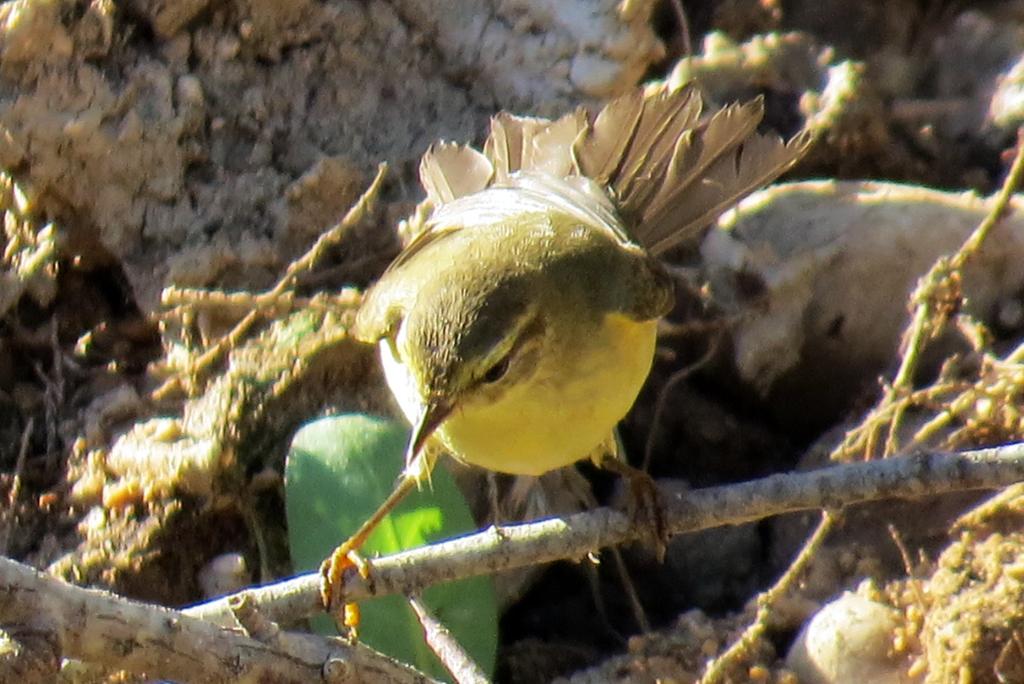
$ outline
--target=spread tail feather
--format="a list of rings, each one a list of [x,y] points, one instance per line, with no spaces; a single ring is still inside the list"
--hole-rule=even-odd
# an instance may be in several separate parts
[[[440,142],[432,145],[422,157],[419,170],[421,182],[430,201],[437,207],[450,202],[457,198],[483,190],[490,184],[493,174],[493,167],[486,156],[468,146],[445,142]]]
[[[649,94],[638,88],[610,102],[592,120],[581,107],[555,121],[502,113],[492,118],[491,131],[482,153],[465,146],[442,143],[429,148],[420,165],[421,179],[435,207],[493,185],[516,185],[516,173],[539,173],[559,177],[586,176],[608,191],[636,241],[657,255],[690,239],[746,195],[779,176],[795,164],[810,144],[810,135],[799,134],[786,143],[776,135],[761,135],[755,131],[764,114],[762,99],[728,106],[701,121],[702,97],[692,84],[673,91],[662,89]]]

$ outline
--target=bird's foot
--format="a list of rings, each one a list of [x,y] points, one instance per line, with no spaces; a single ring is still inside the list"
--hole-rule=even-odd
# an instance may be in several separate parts
[[[628,487],[628,494],[626,498],[626,511],[634,523],[643,533],[645,540],[651,544],[659,561],[663,561],[670,536],[667,529],[665,500],[656,482],[647,472],[633,467],[617,459],[610,459],[601,464],[602,466],[619,474],[625,481]]]
[[[345,577],[348,571],[355,570],[362,579],[369,580],[371,569],[370,563],[359,555],[351,539],[338,546],[322,564],[320,569],[321,577],[321,600],[326,611],[335,618],[336,622],[354,637],[357,635],[360,618],[358,603],[345,601],[344,590]]]

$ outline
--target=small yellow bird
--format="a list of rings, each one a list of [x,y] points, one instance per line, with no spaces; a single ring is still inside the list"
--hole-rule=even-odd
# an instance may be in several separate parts
[[[422,229],[366,295],[356,319],[355,336],[378,345],[388,385],[413,427],[405,471],[389,500],[324,565],[324,599],[329,608],[348,556],[397,502],[428,474],[441,450],[464,462],[504,473],[538,475],[589,457],[598,462],[615,453],[614,429],[633,404],[652,366],[658,320],[674,303],[673,284],[655,256],[694,237],[737,200],[792,167],[808,145],[808,136],[798,135],[788,143],[755,132],[764,112],[761,99],[727,107],[702,120],[700,91],[690,85],[680,89],[634,90],[610,103],[593,119],[582,108],[555,121],[498,114],[482,151],[443,142],[425,152],[419,172],[428,197],[421,207]]]

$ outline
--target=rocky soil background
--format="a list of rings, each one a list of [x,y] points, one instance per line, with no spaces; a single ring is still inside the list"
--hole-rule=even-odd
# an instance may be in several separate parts
[[[923,354],[909,361],[904,336],[915,286],[941,256],[954,254],[988,212],[1011,160],[1017,127],[1024,124],[1024,3],[939,0],[661,2],[654,0],[322,1],[212,0],[13,0],[0,4],[0,191],[5,237],[0,272],[0,552],[65,579],[174,607],[289,573],[280,480],[284,449],[297,426],[321,414],[354,409],[394,413],[371,352],[345,338],[343,315],[401,247],[401,223],[421,197],[416,171],[420,154],[436,139],[479,142],[499,109],[546,117],[597,104],[645,80],[699,81],[714,105],[764,94],[769,126],[788,136],[805,126],[818,136],[813,150],[782,184],[752,198],[703,240],[675,256],[673,272],[698,286],[666,323],[654,373],[622,431],[628,453],[654,475],[700,487],[844,460],[866,460],[928,447],[960,449],[1018,441],[1024,434],[1019,402],[1024,381],[1024,221],[1012,209],[953,276],[931,274],[954,305],[934,317]],[[1012,490],[991,503],[974,494],[856,507],[836,523],[729,676],[734,681],[852,681],[840,673],[818,680],[801,668],[799,648],[786,660],[797,633],[834,598],[838,623],[867,625],[860,681],[1024,681],[1022,504]],[[697,681],[708,660],[727,649],[758,609],[752,600],[788,569],[819,516],[795,516],[677,538],[662,565],[639,547],[625,557],[651,629],[641,634],[612,565],[561,564],[507,582],[498,681]],[[360,198],[381,161],[390,166],[375,208],[284,284],[293,299],[260,297]],[[295,347],[274,344],[272,322],[302,306],[337,307],[339,324]],[[601,501],[617,497],[614,480],[586,471]],[[563,510],[558,483],[540,482],[549,511]],[[234,330],[222,352],[197,360]]]

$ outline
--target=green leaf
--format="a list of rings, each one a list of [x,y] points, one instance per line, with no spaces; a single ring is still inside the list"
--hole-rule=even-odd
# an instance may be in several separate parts
[[[316,420],[300,429],[293,440],[287,461],[285,485],[288,531],[295,571],[312,571],[378,507],[390,493],[403,465],[409,429],[398,422],[357,413]],[[384,555],[473,531],[477,528],[466,502],[447,471],[436,468],[430,486],[409,495],[375,531],[361,551],[365,556]],[[485,672],[493,672],[497,640],[497,606],[491,579],[478,577],[431,587],[423,593],[423,600]],[[422,629],[403,596],[389,596],[361,603],[360,639],[379,650],[436,676],[445,676],[443,668],[424,642]],[[325,617],[314,624],[318,631],[334,633],[333,623]]]

